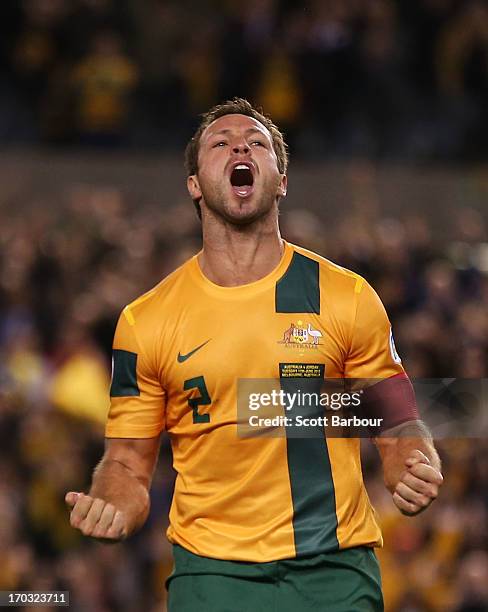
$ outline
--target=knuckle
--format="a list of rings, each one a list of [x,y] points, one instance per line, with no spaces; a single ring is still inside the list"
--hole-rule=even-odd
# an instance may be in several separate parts
[[[427,489],[427,493],[429,496],[436,495],[437,495],[438,490],[438,486],[434,483],[430,483]]]
[[[416,481],[417,489],[418,492],[422,494],[428,494],[428,493],[430,489],[429,483],[422,481],[420,482]]]
[[[126,536],[126,532],[124,527],[120,527],[117,531],[117,538],[124,539]]]
[[[419,505],[423,504],[427,499],[427,497],[421,493],[417,493],[414,495],[414,499],[412,501],[413,504]]]
[[[83,503],[83,507],[88,508],[88,509],[91,508],[94,502],[94,500],[92,497],[86,496],[85,496],[82,501]]]

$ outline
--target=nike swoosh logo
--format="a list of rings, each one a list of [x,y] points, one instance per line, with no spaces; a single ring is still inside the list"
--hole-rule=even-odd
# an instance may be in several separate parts
[[[182,363],[188,359],[204,346],[212,339],[209,339],[188,353],[184,355],[182,355],[179,351],[177,358],[178,363]]]

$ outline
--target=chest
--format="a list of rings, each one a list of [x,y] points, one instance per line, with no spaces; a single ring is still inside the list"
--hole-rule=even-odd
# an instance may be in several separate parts
[[[244,303],[216,303],[188,309],[182,312],[171,326],[167,329],[160,347],[162,362],[165,366],[161,373],[161,383],[167,394],[168,407],[177,412],[184,410],[189,398],[200,397],[202,402],[213,402],[216,398],[229,409],[234,408],[236,383],[240,379],[276,379],[282,376],[315,376],[336,377],[342,375],[344,356],[342,346],[331,317],[326,313],[276,313],[272,294],[268,300]]]

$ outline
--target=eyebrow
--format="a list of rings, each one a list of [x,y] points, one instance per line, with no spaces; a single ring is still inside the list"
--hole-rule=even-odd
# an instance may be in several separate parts
[[[245,133],[248,134],[254,133],[256,132],[265,135],[265,133],[260,129],[256,127],[250,127],[245,130]],[[224,128],[220,130],[211,135],[213,136],[221,134],[226,134],[232,132],[232,130],[227,128]]]

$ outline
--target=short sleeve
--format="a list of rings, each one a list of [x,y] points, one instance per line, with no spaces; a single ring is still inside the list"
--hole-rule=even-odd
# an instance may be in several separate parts
[[[110,391],[110,408],[105,433],[106,437],[137,438],[148,438],[157,436],[165,427],[165,394],[157,375],[157,370],[147,357],[150,351],[144,350],[137,336],[136,324],[132,317],[128,318],[125,309],[119,317],[113,344],[112,379]]]
[[[344,373],[346,378],[368,378],[383,379],[400,374],[404,372],[400,359],[396,351],[393,339],[391,325],[383,305],[379,297],[372,287],[365,281],[363,281],[357,299],[357,307],[350,337],[350,348],[345,362]]]

